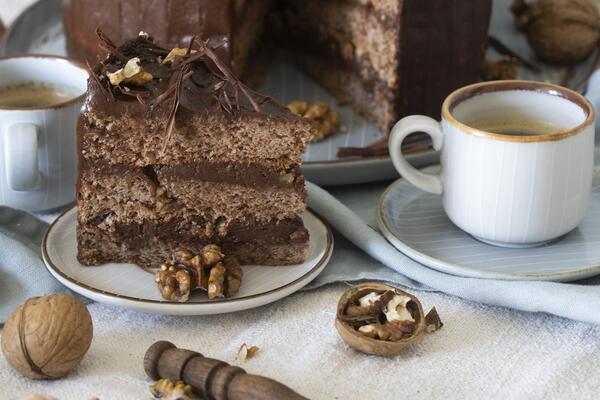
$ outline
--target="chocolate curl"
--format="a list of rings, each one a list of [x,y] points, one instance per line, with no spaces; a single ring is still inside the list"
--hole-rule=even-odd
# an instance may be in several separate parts
[[[165,141],[163,145],[162,152],[163,157],[170,140],[174,129],[176,115],[177,111],[180,104],[180,100],[181,88],[185,77],[189,71],[189,66],[185,65],[179,72],[178,78],[175,87],[175,97],[173,103],[167,122],[167,128]]]

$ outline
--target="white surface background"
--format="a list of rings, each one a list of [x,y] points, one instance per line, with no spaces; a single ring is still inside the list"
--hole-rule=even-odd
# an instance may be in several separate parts
[[[170,340],[179,346],[193,349],[210,356],[233,363],[240,343],[256,345],[262,349],[256,357],[242,365],[247,371],[278,379],[311,399],[422,399],[441,398],[474,399],[490,398],[504,399],[597,398],[600,392],[600,327],[577,323],[543,314],[530,314],[465,302],[442,294],[425,292],[417,292],[425,308],[435,305],[446,325],[398,357],[390,360],[356,353],[345,346],[333,327],[336,302],[346,286],[339,284],[315,291],[297,294],[277,303],[254,310],[221,316],[199,317],[170,317],[141,314],[95,304],[89,306],[95,329],[92,346],[78,369],[65,379],[52,382],[35,382],[19,377],[0,356],[0,399],[11,399],[37,392],[54,395],[62,400],[87,400],[94,396],[104,400],[127,400],[148,398],[147,387],[150,383],[142,371],[142,358],[146,348],[156,340]],[[33,0],[0,0],[0,18],[9,23],[18,11]]]

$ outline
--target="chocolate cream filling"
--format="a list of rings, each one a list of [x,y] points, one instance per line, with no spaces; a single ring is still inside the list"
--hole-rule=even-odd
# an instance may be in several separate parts
[[[268,187],[291,188],[300,191],[304,191],[304,178],[298,165],[284,170],[258,163],[222,161],[202,161],[191,164],[146,166],[145,168],[133,167],[123,164],[112,164],[104,160],[90,160],[82,158],[80,162],[81,175],[104,176],[108,175],[119,176],[129,172],[138,172],[147,175],[158,187],[162,182],[188,180],[193,181],[218,182],[242,185],[250,187]]]
[[[148,243],[152,243],[156,240],[171,241],[175,238],[182,245],[189,243],[197,244],[201,242],[206,244],[257,243],[273,244],[278,243],[304,243],[308,241],[309,235],[300,218],[296,217],[268,223],[263,223],[256,221],[245,222],[233,221],[223,229],[219,229],[219,224],[215,225],[198,216],[190,220],[177,218],[165,221],[145,221],[141,223],[116,223],[108,228],[103,228],[100,220],[93,220],[81,226],[79,230],[80,234],[87,232],[106,232],[120,242],[128,242],[130,247],[137,243],[140,249],[146,247]],[[197,229],[200,227],[211,227],[208,229]]]

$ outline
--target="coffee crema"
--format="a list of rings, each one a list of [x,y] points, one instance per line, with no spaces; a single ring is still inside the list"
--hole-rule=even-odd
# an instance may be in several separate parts
[[[31,108],[52,106],[58,104],[71,100],[79,95],[78,91],[74,88],[67,86],[36,82],[28,82],[10,86],[0,87],[0,107],[15,108]]]
[[[510,117],[501,117],[485,118],[467,122],[468,125],[479,130],[497,134],[513,136],[532,136],[550,134],[561,132],[564,128],[548,121],[533,118],[525,116],[512,116]]]

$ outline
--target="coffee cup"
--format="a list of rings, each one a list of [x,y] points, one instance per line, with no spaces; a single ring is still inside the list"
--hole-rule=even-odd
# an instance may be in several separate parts
[[[459,89],[450,94],[443,103],[441,123],[427,116],[416,115],[405,117],[392,128],[389,140],[389,150],[394,165],[403,178],[425,191],[442,196],[443,207],[450,220],[461,229],[479,240],[490,244],[507,247],[527,247],[541,245],[558,238],[573,230],[582,220],[588,207],[593,177],[594,133],[594,109],[588,100],[572,90],[553,84],[529,81],[497,81],[473,84]],[[425,132],[431,136],[434,148],[441,151],[441,173],[437,175],[426,174],[413,168],[400,152],[404,137],[416,132]]]
[[[75,186],[77,169],[76,160],[76,122],[83,102],[89,76],[86,67],[74,60],[55,56],[35,55],[0,57],[0,163],[3,167],[0,176],[0,204],[32,211],[40,211],[58,208],[75,200]]]

